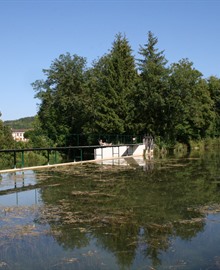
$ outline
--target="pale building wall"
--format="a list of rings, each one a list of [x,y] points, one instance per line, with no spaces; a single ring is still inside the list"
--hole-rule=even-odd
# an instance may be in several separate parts
[[[24,132],[25,134],[26,130],[12,130],[12,135],[14,140],[17,141],[21,141],[25,142],[28,141],[25,137],[24,139]]]

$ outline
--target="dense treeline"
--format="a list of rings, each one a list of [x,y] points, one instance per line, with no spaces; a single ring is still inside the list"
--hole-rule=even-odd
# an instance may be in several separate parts
[[[33,83],[33,87],[36,92],[36,97],[41,101],[38,114],[40,125],[46,136],[59,145],[73,144],[71,134],[84,133],[88,139],[93,134],[151,134],[159,140],[171,145],[180,142],[188,144],[192,140],[198,140],[209,137],[219,136],[220,116],[220,80],[215,77],[205,79],[200,71],[196,70],[188,59],[182,59],[177,63],[169,65],[163,51],[159,51],[157,47],[158,39],[149,31],[146,45],[140,46],[139,59],[134,58],[131,47],[126,37],[118,33],[109,52],[94,62],[89,69],[86,65],[86,58],[67,53],[54,60],[49,69],[43,69],[46,80],[38,80]]]
[[[138,60],[134,57],[132,49],[127,38],[121,34],[117,34],[109,52],[93,62],[91,67],[87,66],[86,58],[77,55],[63,54],[53,61],[49,69],[44,69],[43,73],[46,79],[42,80],[36,80],[32,85],[37,97],[40,101],[38,114],[35,120],[35,130],[27,134],[34,142],[34,146],[39,146],[49,139],[50,145],[75,145],[74,134],[83,134],[88,143],[97,143],[97,135],[102,134],[137,135],[150,134],[154,136],[158,143],[162,142],[172,146],[177,142],[189,144],[191,140],[198,140],[209,138],[218,137],[220,132],[220,79],[214,76],[204,78],[202,73],[194,67],[192,62],[187,59],[182,59],[176,63],[169,64],[163,51],[157,50],[158,40],[153,33],[149,31],[146,44],[140,46]]]
[[[33,127],[34,117],[23,117],[25,118],[21,118],[16,120],[10,120],[4,121],[4,125],[7,126],[8,126],[13,129],[29,129]]]

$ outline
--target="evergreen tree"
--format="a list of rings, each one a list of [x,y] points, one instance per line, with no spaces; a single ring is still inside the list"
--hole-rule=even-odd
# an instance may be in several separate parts
[[[134,116],[134,105],[133,98],[135,91],[136,84],[137,78],[137,73],[136,69],[134,56],[132,54],[132,50],[125,36],[124,37],[120,34],[117,34],[111,52],[111,63],[112,75],[110,83],[114,90],[118,94],[116,105],[116,112],[120,119],[123,119],[124,123],[124,133],[130,133],[134,132],[133,125],[132,121]]]
[[[150,133],[157,136],[165,136],[166,127],[165,106],[165,99],[169,87],[168,83],[169,73],[169,69],[166,67],[167,61],[164,55],[164,51],[159,51],[156,47],[158,40],[153,34],[152,32],[148,32],[148,42],[144,46],[140,46],[139,54],[142,56],[142,59],[138,59],[138,64],[140,72],[140,79],[137,90],[136,95],[136,117],[137,127],[140,133]]]
[[[126,38],[120,34],[117,34],[115,40],[109,54],[103,56],[100,60],[93,64],[93,68],[90,72],[90,90],[93,94],[93,99],[92,99],[94,111],[93,112],[93,130],[100,133],[117,134],[122,134],[132,132],[132,115],[134,111],[134,106],[132,98],[134,91],[137,74],[135,67],[135,62],[131,48]]]

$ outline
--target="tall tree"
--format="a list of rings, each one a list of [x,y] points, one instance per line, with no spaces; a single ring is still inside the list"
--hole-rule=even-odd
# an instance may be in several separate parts
[[[154,36],[152,32],[148,32],[148,42],[144,46],[140,46],[139,54],[143,57],[140,59],[138,59],[138,63],[140,74],[140,79],[136,95],[136,107],[137,127],[140,133],[148,132],[154,135],[161,136],[165,136],[165,126],[166,126],[164,113],[165,111],[165,98],[167,94],[168,88],[169,69],[166,67],[167,61],[164,55],[164,51],[159,51],[156,47],[158,41],[157,37]]]
[[[43,73],[48,78],[44,81],[37,81],[32,85],[36,92],[36,97],[40,99],[41,101],[38,114],[40,122],[42,123],[42,129],[46,131],[47,136],[55,141],[60,145],[68,144],[72,144],[73,133],[81,133],[87,114],[85,103],[86,97],[86,89],[85,91],[86,84],[85,80],[86,66],[86,59],[75,55],[72,56],[68,53],[64,55],[60,55],[58,59],[55,59],[49,69],[44,69]]]
[[[212,131],[212,124],[214,120],[215,115],[213,111],[213,103],[210,96],[207,85],[206,81],[202,78],[202,74],[192,66],[194,64],[187,59],[181,59],[178,63],[174,63],[171,68],[170,85],[170,99],[169,114],[172,115],[170,126],[170,132],[175,136],[177,140],[181,142],[188,143],[191,139],[195,140],[203,138],[210,135]]]
[[[135,60],[130,46],[125,36],[118,34],[114,40],[112,48],[109,53],[103,56],[99,61],[95,62],[93,68],[90,72],[91,76],[90,81],[91,92],[95,94],[93,95],[94,111],[94,115],[93,130],[104,133],[113,134],[113,133],[118,134],[131,133],[133,127],[131,123],[132,116],[131,116],[134,110],[134,106],[132,98],[134,92],[136,77],[137,79],[137,72],[135,68]]]
[[[208,78],[207,83],[208,81],[208,86],[210,94],[211,97],[214,103],[215,118],[215,122],[214,124],[215,130],[213,134],[215,136],[220,136],[220,79],[214,76],[212,76]]]
[[[116,105],[116,112],[119,117],[124,120],[124,132],[129,133],[134,132],[133,125],[132,121],[134,116],[134,107],[133,96],[135,92],[136,86],[137,77],[137,73],[134,56],[132,54],[132,50],[127,39],[119,33],[116,37],[111,52],[111,62],[110,71],[112,75],[111,78],[110,83],[114,90],[118,95],[118,99]]]

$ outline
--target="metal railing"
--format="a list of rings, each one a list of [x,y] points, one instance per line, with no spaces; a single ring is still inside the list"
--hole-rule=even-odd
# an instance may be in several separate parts
[[[70,146],[71,145],[77,146],[84,145],[93,145],[97,143],[100,139],[104,142],[111,143],[115,145],[120,144],[125,144],[142,143],[143,139],[143,135],[137,135],[123,134],[125,135],[117,134],[105,134],[101,133],[97,134],[91,134],[93,133],[85,135],[86,134],[71,134],[66,138],[66,142],[68,142]]]
[[[65,156],[68,160],[68,162],[90,160],[94,159],[94,149],[100,148],[113,147],[118,147],[122,145],[130,146],[132,147],[138,144],[112,144],[111,146],[107,145],[101,145],[79,146],[57,147],[32,148],[16,149],[0,149],[0,153],[11,154],[13,155],[13,168],[16,169],[19,163],[22,169],[25,165],[25,153],[28,152],[46,152],[47,165],[49,165],[51,160],[50,158],[52,154],[53,156],[53,164],[57,164],[57,153],[63,153],[68,151],[68,153],[65,153]],[[21,157],[19,158],[20,162],[18,162],[18,154],[21,154]],[[3,169],[7,169],[9,168],[5,168]]]

